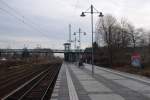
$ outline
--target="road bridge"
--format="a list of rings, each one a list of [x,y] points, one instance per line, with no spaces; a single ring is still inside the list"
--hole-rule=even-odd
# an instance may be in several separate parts
[[[46,56],[50,55],[49,56],[54,54],[56,53],[60,53],[64,54],[64,59],[67,61],[75,61],[80,58],[80,56],[86,55],[88,53],[92,53],[87,51],[81,50],[67,50],[53,49],[0,49],[0,57],[6,57],[6,59],[9,55],[9,57],[12,56],[21,55],[25,52],[26,52],[30,55],[36,55],[41,54],[39,55],[43,54],[41,55],[48,55]]]
[[[49,52],[54,53],[68,53],[66,52],[70,53],[73,52],[80,53],[84,53],[84,50],[69,50],[69,51],[58,49],[28,49],[26,50],[30,53],[51,53]],[[0,49],[0,53],[15,53],[13,52],[17,53],[21,53],[26,49]],[[85,53],[89,53],[91,52],[87,52]]]

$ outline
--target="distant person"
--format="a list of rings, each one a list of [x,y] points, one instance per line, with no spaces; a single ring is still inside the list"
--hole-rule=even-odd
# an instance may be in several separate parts
[[[79,62],[79,69],[82,65],[83,67],[83,61],[81,59]]]

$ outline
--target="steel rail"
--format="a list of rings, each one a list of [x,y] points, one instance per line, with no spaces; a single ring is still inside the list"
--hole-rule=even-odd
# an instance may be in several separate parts
[[[2,84],[4,84],[4,82],[0,83],[1,86],[0,89],[4,89],[3,88],[8,86],[18,81],[26,78],[37,73],[43,69],[38,69],[40,70],[37,70],[31,73],[27,71],[27,72],[17,76],[11,77],[10,79],[6,80],[5,84],[6,82],[7,84],[6,83],[2,88]],[[8,82],[10,81],[17,78],[18,76],[19,78],[18,79],[13,81],[14,82]],[[26,74],[28,75],[22,77],[20,76],[24,75]]]
[[[32,87],[25,92],[18,100],[22,100],[30,91],[42,81],[49,73],[46,73],[42,78],[33,85],[32,86]]]
[[[57,76],[59,72],[60,68],[60,66],[57,71],[56,69],[57,73],[56,71],[55,74],[51,81],[50,81],[49,85],[41,99],[41,100],[45,100],[44,97],[45,99],[46,95],[48,92],[54,80]]]
[[[39,77],[44,73],[50,69],[48,67],[47,69],[43,71],[31,79],[20,86],[16,89],[11,92],[2,98],[2,100],[5,100],[11,96],[15,93],[20,90],[34,80]]]
[[[39,96],[40,100],[46,100],[43,98],[49,98],[51,97],[47,97],[47,95],[50,89],[53,85],[53,83],[55,80],[59,72],[60,68],[60,66],[56,67],[51,67],[49,68],[37,75],[35,77],[28,81],[20,87],[19,87],[11,93],[6,96],[2,98],[2,100],[6,100],[12,97],[12,98],[16,96],[13,96],[17,94],[18,91],[18,94],[21,89],[21,92],[22,92],[21,88],[22,90],[25,86],[25,88],[29,86],[31,82],[31,84],[33,85],[28,88],[26,89],[28,90],[23,91],[24,92],[20,94],[20,96],[16,99],[18,100],[22,100],[26,97],[30,96],[29,93],[33,94],[32,93],[32,89],[33,91],[35,87],[39,85],[39,87],[42,82],[43,81],[47,80],[47,79],[51,81],[48,81],[48,85],[41,91],[43,91],[45,92],[40,95]],[[44,73],[44,77],[43,75]],[[37,82],[34,82],[35,81]]]
[[[24,98],[26,98],[31,95],[27,95],[31,92],[32,95],[32,89],[33,91],[35,87],[36,89],[36,86],[40,85],[42,81],[44,81],[45,78],[46,80],[48,76],[50,80],[48,87],[47,85],[47,89],[46,87],[41,91],[45,91],[44,94],[39,95],[39,99],[41,100],[45,100],[44,99],[47,93],[55,78],[59,70],[56,66],[56,68],[51,70],[48,72],[47,73],[46,75],[45,75],[37,82],[27,91],[25,92],[27,93],[23,93],[25,94],[21,96],[18,100],[24,100]]]

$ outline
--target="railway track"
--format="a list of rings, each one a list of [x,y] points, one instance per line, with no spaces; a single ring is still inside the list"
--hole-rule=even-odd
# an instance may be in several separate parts
[[[40,73],[31,79],[27,81],[19,87],[13,91],[2,98],[2,100],[49,100],[51,96],[52,91],[60,69],[60,65],[58,66],[56,66],[50,67]]]
[[[1,75],[0,80],[0,81],[6,79],[7,77],[7,79],[12,76],[14,76],[21,73],[24,73],[25,71],[30,69],[30,67],[26,67],[28,68],[19,68],[15,69],[15,68],[10,70],[8,69],[4,71],[6,72],[0,73],[0,77]]]
[[[41,72],[47,68],[49,67],[47,66],[40,67],[36,66],[33,66],[35,67],[28,69],[27,67],[26,71],[22,71],[15,73],[17,72],[13,72],[16,74],[11,74],[13,75],[6,78],[7,79],[0,80],[0,99],[11,91],[18,87],[19,86],[27,81]],[[23,73],[20,73],[21,72]]]

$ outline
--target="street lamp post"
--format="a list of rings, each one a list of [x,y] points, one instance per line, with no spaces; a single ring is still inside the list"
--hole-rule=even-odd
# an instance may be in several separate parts
[[[94,34],[93,23],[93,15],[94,13],[98,13],[99,15],[99,17],[103,17],[103,15],[101,11],[100,13],[97,9],[96,10],[92,4],[89,9],[87,11],[83,12],[82,12],[80,16],[83,17],[87,16],[84,14],[86,13],[90,13],[91,15],[91,24],[92,38],[92,75],[94,75],[94,65],[93,67],[94,61],[94,52],[93,43],[93,39],[94,35],[92,34]],[[90,12],[88,11],[90,8],[91,11]],[[94,10],[95,10],[95,11],[94,12]]]
[[[77,46],[76,45],[77,38],[76,40],[76,33],[72,34],[75,36],[74,41],[74,48],[76,51]]]
[[[80,27],[78,32],[73,32],[75,33],[79,33],[79,38],[78,43],[79,41],[79,49],[81,49],[81,34],[83,33],[83,35],[86,35],[86,32],[83,32],[82,33],[81,29]]]
[[[76,35],[78,35],[74,32],[73,36],[74,35],[75,36],[74,40],[74,44],[75,56],[75,62],[77,60],[77,56],[76,52],[77,50],[77,43],[76,45],[77,40]]]
[[[79,33],[79,41],[78,39],[79,45],[79,58],[80,60],[81,48],[81,33],[84,33],[82,34],[86,35],[86,32],[82,32],[81,29],[80,27],[78,32],[74,32],[74,34]]]

